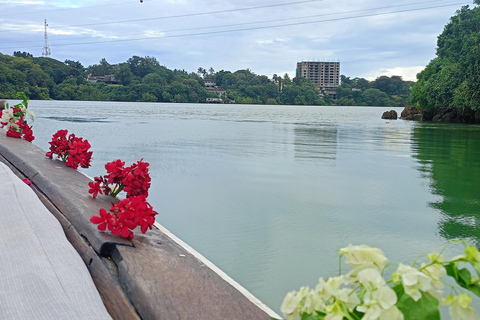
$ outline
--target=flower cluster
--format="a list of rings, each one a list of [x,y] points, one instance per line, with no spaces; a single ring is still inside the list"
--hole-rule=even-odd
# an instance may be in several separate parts
[[[439,307],[448,306],[452,319],[479,319],[478,315],[471,305],[471,296],[467,293],[458,291],[468,290],[480,297],[480,256],[478,250],[461,240],[456,240],[463,242],[465,246],[465,255],[458,256],[446,262],[441,254],[433,253],[427,256],[428,261],[419,265],[415,262],[411,267],[400,263],[392,274],[392,279],[386,281],[383,276],[387,259],[381,249],[365,246],[355,246],[351,245],[338,251],[340,258],[345,257],[346,263],[353,268],[348,274],[326,279],[320,278],[317,286],[313,289],[304,286],[298,291],[289,292],[284,299],[281,310],[288,320],[308,319],[313,320],[355,319],[374,320],[397,320],[410,319],[413,314],[415,319],[440,319]],[[447,274],[455,280],[459,287],[446,284],[451,287],[450,294],[444,299],[442,289],[444,285],[442,279]],[[476,276],[472,276],[467,268],[458,269],[460,265],[467,263],[477,272]],[[442,251],[449,247],[450,243]]]
[[[10,137],[18,138],[22,138],[30,142],[36,138],[33,135],[32,127],[27,124],[25,117],[28,113],[28,116],[34,121],[34,116],[32,112],[27,113],[28,105],[28,99],[22,91],[16,94],[18,98],[22,99],[21,103],[9,108],[4,110],[0,110],[0,124],[2,128],[7,127],[7,131],[6,135]]]
[[[94,178],[94,182],[89,183],[90,188],[89,193],[91,193],[93,197],[97,197],[98,193],[107,195],[108,194],[115,196],[121,191],[125,191],[127,197],[140,196],[142,195],[148,198],[148,188],[149,190],[151,180],[148,169],[149,163],[145,162],[142,159],[128,167],[124,167],[125,162],[118,160],[113,161],[106,164],[105,167],[107,175],[96,177]]]
[[[98,224],[98,229],[104,231],[108,228],[114,235],[118,235],[131,241],[134,237],[133,230],[138,226],[140,227],[142,233],[146,233],[147,229],[152,229],[152,226],[155,221],[155,216],[157,213],[147,201],[145,195],[141,195],[123,199],[118,204],[113,204],[108,213],[104,208],[100,209],[99,216],[93,216],[90,220],[93,224]]]
[[[46,153],[46,157],[52,158],[55,153],[66,165],[76,169],[80,166],[83,168],[89,168],[93,151],[88,151],[91,146],[88,141],[80,137],[76,137],[73,133],[69,135],[67,130],[58,130],[53,136],[51,141],[49,142],[50,146],[50,151]]]

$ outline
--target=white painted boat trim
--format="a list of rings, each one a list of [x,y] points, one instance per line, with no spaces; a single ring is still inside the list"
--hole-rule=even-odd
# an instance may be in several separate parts
[[[224,280],[244,295],[248,299],[258,307],[268,314],[271,318],[282,319],[281,317],[242,286],[230,277],[224,272],[210,261],[168,230],[163,226],[157,222],[153,225],[172,240],[178,244],[218,275]]]
[[[265,312],[271,317],[277,319],[283,319],[266,305],[246,289],[234,280],[214,264],[186,243],[176,236],[166,228],[156,221],[155,220],[154,226],[172,240],[178,244],[187,251],[218,275],[224,280],[236,289],[241,293],[249,300],[258,307]],[[93,181],[93,179],[82,171],[78,170],[79,172]]]

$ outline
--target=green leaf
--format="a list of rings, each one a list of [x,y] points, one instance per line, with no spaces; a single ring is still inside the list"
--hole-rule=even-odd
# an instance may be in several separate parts
[[[465,269],[460,269],[458,273],[459,277],[459,278],[463,284],[463,285],[459,283],[461,286],[466,288],[469,286],[470,286],[471,279],[471,275],[470,271],[464,268]]]
[[[407,294],[405,292],[402,284],[398,284],[392,288],[396,292],[398,301],[397,304],[398,309],[403,313],[405,320],[440,320],[440,313],[438,307],[438,300],[428,295],[421,291],[422,296],[417,302]]]
[[[16,96],[17,96],[18,99],[23,100],[23,101],[28,100],[28,99],[24,92],[17,92]]]
[[[470,291],[476,295],[480,297],[480,286],[477,284],[472,284],[471,281],[471,274],[469,270],[464,268],[465,269],[458,269],[458,267],[456,263],[451,263],[445,267],[448,275],[454,278],[458,285]]]
[[[311,314],[305,313],[301,315],[301,320],[323,320],[325,318],[326,314],[322,312],[314,312],[317,314]]]
[[[476,295],[480,297],[480,286],[478,285],[470,285],[467,289]]]

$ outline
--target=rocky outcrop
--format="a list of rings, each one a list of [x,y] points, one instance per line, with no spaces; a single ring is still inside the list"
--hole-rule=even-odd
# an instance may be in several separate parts
[[[409,120],[422,121],[423,119],[423,113],[418,108],[411,106],[406,106],[402,112],[400,118],[401,119],[405,120]]]
[[[398,115],[396,111],[394,110],[389,110],[391,111],[387,111],[383,113],[382,118],[383,119],[387,119],[396,120],[398,117]]]
[[[402,111],[400,119],[406,120],[425,121],[439,122],[454,123],[475,123],[480,124],[480,110],[473,110],[470,108],[446,108],[442,109],[426,110],[422,111],[412,106],[408,106]]]
[[[451,109],[440,109],[435,111],[428,115],[425,120],[429,120],[435,122],[461,123],[480,123],[480,110],[473,110],[470,108],[466,108],[462,109],[458,108],[453,108]]]

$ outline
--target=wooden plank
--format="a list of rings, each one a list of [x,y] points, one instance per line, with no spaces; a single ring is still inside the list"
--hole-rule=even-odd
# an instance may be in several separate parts
[[[134,242],[135,248],[118,246],[113,258],[119,269],[119,277],[129,297],[143,319],[194,319],[199,320],[232,319],[241,320],[270,319],[267,313],[260,309],[236,289],[199,261],[195,257],[169,238],[158,231],[145,236],[135,235]],[[155,303],[143,303],[149,299],[153,299]]]

